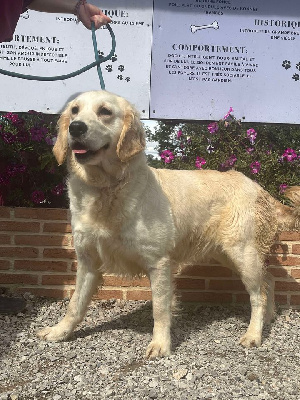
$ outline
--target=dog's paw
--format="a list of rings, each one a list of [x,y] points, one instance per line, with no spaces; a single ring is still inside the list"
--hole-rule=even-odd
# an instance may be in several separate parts
[[[146,358],[153,359],[157,357],[165,357],[170,355],[171,353],[170,344],[156,342],[152,341],[148,346],[146,352]]]
[[[41,330],[36,333],[39,338],[43,340],[57,342],[66,340],[69,336],[70,336],[71,332],[63,330],[59,327],[57,325],[52,327],[47,327]]]
[[[258,335],[251,335],[247,333],[241,337],[240,342],[241,345],[247,348],[255,347],[259,347],[261,344],[261,337]]]

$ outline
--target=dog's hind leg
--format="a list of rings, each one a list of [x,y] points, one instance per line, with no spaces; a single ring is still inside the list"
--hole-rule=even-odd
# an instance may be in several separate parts
[[[274,320],[275,314],[274,290],[274,277],[268,272],[266,272],[264,276],[265,289],[266,297],[266,307],[265,311],[264,320],[265,324],[268,325]]]
[[[83,255],[77,253],[78,259],[78,263],[76,283],[76,287],[73,295],[70,301],[65,317],[56,325],[51,327],[47,327],[38,332],[37,335],[42,339],[49,341],[63,341],[69,337],[78,323],[82,321],[89,303],[93,294],[94,294],[100,281],[101,276],[96,268],[100,266],[95,262],[98,261],[96,257],[92,257],[91,253],[87,252]]]
[[[156,266],[150,269],[149,274],[152,292],[153,317],[154,321],[153,336],[151,343],[147,346],[146,357],[149,358],[161,357],[170,355],[171,349],[170,326],[171,328],[171,311],[173,292],[173,286],[171,269],[169,260],[165,258],[158,262]]]

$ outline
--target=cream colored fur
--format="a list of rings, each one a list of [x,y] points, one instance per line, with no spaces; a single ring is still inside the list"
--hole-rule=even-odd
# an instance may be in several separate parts
[[[290,208],[282,205],[255,183],[240,173],[233,171],[223,173],[209,170],[193,171],[154,169],[147,166],[144,150],[145,140],[143,128],[136,111],[125,99],[104,91],[84,93],[69,104],[60,119],[58,138],[54,148],[54,153],[60,165],[67,157],[69,170],[69,193],[73,235],[78,262],[76,288],[65,317],[55,327],[47,327],[37,334],[42,338],[52,341],[60,341],[68,338],[78,323],[83,319],[87,306],[101,279],[103,273],[130,275],[147,274],[151,281],[154,323],[153,338],[146,351],[147,358],[170,355],[171,348],[170,331],[173,290],[172,283],[172,267],[182,263],[196,263],[208,256],[220,261],[238,273],[250,295],[251,307],[251,320],[247,331],[239,341],[244,347],[260,346],[264,316],[269,323],[273,316],[273,292],[271,276],[264,271],[264,256],[278,231],[282,229],[293,229],[299,222],[299,188],[291,189],[298,208]],[[87,131],[75,139],[68,131],[70,124],[75,121],[85,122]],[[79,160],[71,149],[79,142],[83,147],[93,150],[92,156]]]

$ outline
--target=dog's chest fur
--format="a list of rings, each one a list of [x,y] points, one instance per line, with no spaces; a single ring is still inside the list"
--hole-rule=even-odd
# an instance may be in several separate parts
[[[117,187],[110,187],[99,189],[86,184],[74,176],[70,178],[69,185],[70,206],[72,217],[72,229],[76,244],[77,251],[84,252],[93,252],[98,254],[102,272],[135,275],[144,272],[153,264],[152,256],[156,257],[159,253],[163,254],[166,250],[165,238],[170,238],[172,224],[166,222],[165,218],[170,218],[165,215],[165,206],[162,210],[156,210],[155,214],[149,214],[149,208],[153,208],[145,198],[143,191],[138,192],[131,184],[124,182]]]

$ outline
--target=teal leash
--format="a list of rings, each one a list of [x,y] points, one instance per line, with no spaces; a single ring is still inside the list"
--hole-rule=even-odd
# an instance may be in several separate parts
[[[115,54],[116,42],[114,33],[110,25],[107,25],[107,30],[108,28],[112,41],[112,45],[110,53],[106,56],[100,56],[98,53],[97,43],[95,31],[95,26],[92,21],[91,31],[92,29],[92,39],[95,57],[95,61],[80,69],[68,74],[58,76],[46,77],[23,74],[0,69],[0,73],[7,76],[14,77],[22,79],[30,80],[43,81],[50,81],[65,80],[79,75],[83,73],[96,66],[97,66],[97,70],[99,78],[101,89],[105,91],[105,85],[101,69],[100,64],[108,60]]]
[[[101,62],[103,62],[98,52],[97,45],[96,36],[95,31],[94,22],[92,22],[92,37],[94,52],[96,62],[100,64],[97,64],[97,70],[101,88],[103,90],[105,90],[105,85],[101,69]],[[112,31],[109,25],[110,31],[111,35],[112,33]],[[111,56],[115,53],[113,50],[113,52],[109,58],[111,58]],[[112,50],[114,46],[115,47],[112,42]],[[115,40],[112,39],[114,43],[115,45]]]

